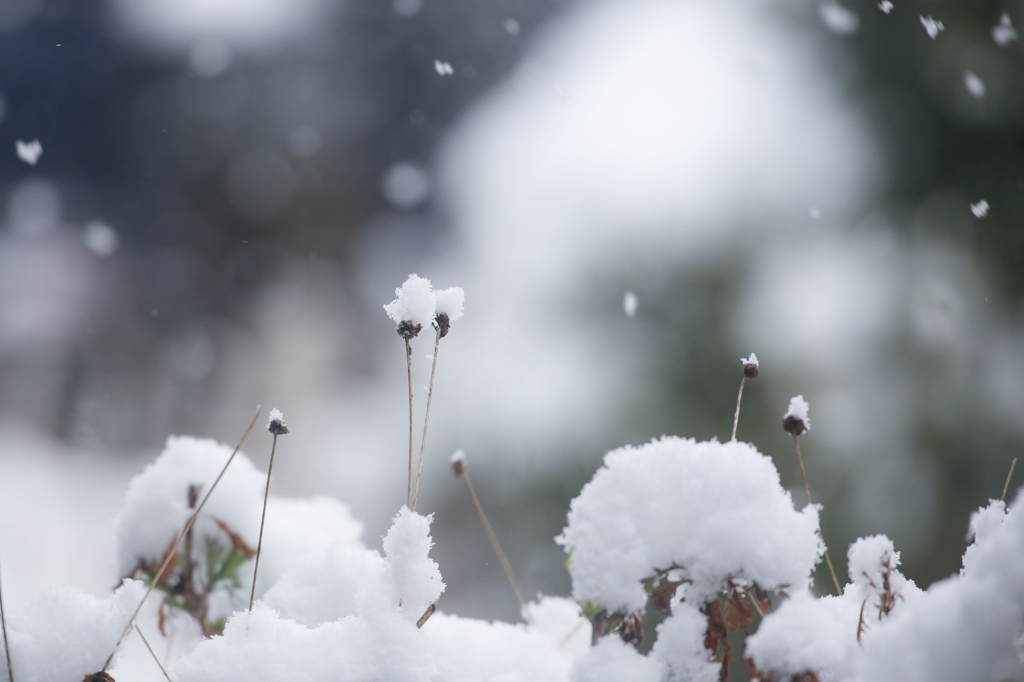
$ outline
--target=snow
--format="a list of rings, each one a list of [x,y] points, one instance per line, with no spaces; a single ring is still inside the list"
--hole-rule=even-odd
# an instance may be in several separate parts
[[[634,318],[638,307],[638,300],[637,296],[633,291],[627,290],[624,295],[623,302],[623,309],[627,317]]]
[[[97,220],[94,220],[85,225],[82,234],[82,239],[88,249],[98,256],[109,256],[117,251],[119,244],[119,238],[117,233],[112,227],[105,223]]]
[[[926,17],[922,15],[919,17],[922,25],[925,29],[930,38],[935,39],[944,28],[943,23],[930,16]]]
[[[286,422],[283,413],[277,408],[272,408],[269,413],[267,426],[268,430],[271,428],[275,421],[280,423],[282,426],[286,426]]]
[[[663,679],[661,667],[655,659],[639,654],[636,649],[628,645],[616,637],[604,637],[577,662],[570,675],[571,682],[659,682]]]
[[[507,33],[514,36],[520,32],[520,26],[519,22],[514,19],[509,19],[505,20],[504,27]]]
[[[833,1],[819,3],[819,16],[829,31],[838,35],[851,35],[859,29],[859,17],[856,12]]]
[[[435,291],[436,309],[436,315],[447,314],[449,318],[449,322],[454,322],[462,317],[464,305],[464,290],[460,287],[452,287]]]
[[[809,586],[810,574],[824,550],[818,535],[818,506],[810,505],[796,512],[789,492],[783,489],[773,463],[749,444],[663,437],[638,447],[626,446],[606,454],[604,465],[571,504],[567,526],[556,540],[568,553],[574,596],[582,603],[589,601],[608,609],[629,612],[642,608],[648,600],[640,581],[676,564],[692,582],[686,596],[700,605],[731,581],[758,582],[762,587],[798,590]]]
[[[797,395],[790,400],[788,409],[783,418],[784,421],[793,418],[802,422],[804,426],[804,430],[809,431],[811,428],[811,423],[808,415],[809,411],[809,405],[804,399],[802,395]]]
[[[436,602],[445,589],[437,564],[426,555],[434,544],[428,532],[433,515],[421,516],[404,506],[394,518],[393,525],[384,539],[383,546],[387,558],[385,581],[390,587],[392,601],[397,604],[403,616],[414,623],[422,616],[429,606]]]
[[[658,638],[651,652],[652,656],[662,661],[666,669],[665,679],[675,682],[715,682],[719,679],[720,665],[712,662],[711,653],[704,646],[703,642],[707,625],[707,619],[698,609],[688,601],[675,601],[672,605],[672,614],[657,627]],[[688,598],[691,590],[686,590]]]
[[[114,593],[102,600],[69,587],[52,588],[38,595],[22,611],[7,615],[6,625],[14,679],[18,682],[48,682],[52,680],[79,680],[102,669],[146,590],[143,582],[125,579]]]
[[[384,306],[386,313],[397,325],[407,321],[425,328],[432,324],[435,314],[435,299],[430,280],[422,278],[415,274],[410,274],[405,282],[395,291],[397,299]]]
[[[970,208],[973,215],[977,218],[982,218],[986,216],[990,206],[985,199],[980,199],[977,203],[971,204]]]
[[[39,140],[35,139],[28,142],[17,140],[15,144],[17,157],[22,161],[34,167],[43,153],[43,149]]]
[[[437,74],[441,76],[452,75],[454,72],[452,65],[444,61],[439,60],[435,60],[434,65]]]
[[[755,354],[752,352],[748,358],[740,358],[740,362],[745,366],[748,365],[752,365],[755,367],[759,367],[759,362]]]
[[[878,3],[878,7],[883,13],[888,14],[894,9],[894,4],[889,0],[883,0]]]
[[[465,452],[461,449],[454,452],[450,458],[449,462],[452,464],[461,463],[465,464],[466,458]]]
[[[1005,47],[1017,39],[1018,35],[1012,24],[1010,16],[1004,12],[1000,17],[999,22],[991,31],[994,42],[1001,47]]]
[[[966,71],[964,77],[964,82],[969,94],[976,98],[983,98],[986,92],[986,87],[984,81],[971,71]]]

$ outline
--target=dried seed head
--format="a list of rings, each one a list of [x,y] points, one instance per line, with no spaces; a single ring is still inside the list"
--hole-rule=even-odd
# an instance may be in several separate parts
[[[422,324],[416,324],[409,320],[401,321],[396,330],[400,337],[406,340],[416,337],[422,328]]]
[[[269,432],[276,436],[283,435],[289,433],[283,414],[279,409],[273,408],[270,412],[268,425],[267,427]]]
[[[97,672],[99,673],[88,674],[84,677],[83,682],[115,682],[113,678],[108,673],[104,672]]]
[[[794,436],[800,436],[808,430],[807,426],[804,420],[792,415],[787,415],[784,419],[782,425],[784,430]]]
[[[755,354],[752,352],[748,358],[741,358],[740,360],[743,365],[743,376],[748,379],[756,379],[759,375],[759,363]]]
[[[450,327],[450,319],[447,313],[440,313],[435,316],[434,325],[439,330],[441,339],[446,336]]]
[[[791,399],[787,413],[784,416],[782,425],[783,429],[794,436],[798,436],[810,430],[809,406],[801,394]]]
[[[643,638],[644,631],[642,618],[639,610],[624,617],[619,635],[626,644],[632,643],[637,647]]]
[[[465,468],[465,453],[460,449],[455,452],[450,459],[451,466],[456,477],[460,477],[463,475]]]

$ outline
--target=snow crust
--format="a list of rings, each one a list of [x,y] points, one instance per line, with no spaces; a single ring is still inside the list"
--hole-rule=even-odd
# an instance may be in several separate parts
[[[101,599],[69,587],[52,588],[35,597],[22,612],[11,614],[7,619],[7,632],[14,678],[18,682],[49,682],[57,680],[80,680],[89,674],[99,672],[118,641],[131,615],[145,593],[143,582],[126,579],[111,596]]]
[[[772,461],[746,442],[702,442],[665,436],[639,447],[627,446],[606,454],[604,465],[571,504],[567,526],[556,540],[569,552],[574,595],[580,603],[591,601],[609,610],[633,611],[645,607],[646,595],[640,581],[676,564],[692,583],[686,598],[700,605],[731,581],[759,583],[764,588],[806,589],[811,572],[824,551],[817,533],[819,507],[812,504],[796,512],[789,492],[783,489]]]

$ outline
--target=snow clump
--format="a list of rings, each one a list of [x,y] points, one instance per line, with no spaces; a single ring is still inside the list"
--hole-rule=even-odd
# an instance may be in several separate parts
[[[435,299],[430,280],[422,278],[415,274],[410,274],[406,281],[395,292],[397,298],[389,304],[383,305],[387,315],[398,325],[407,322],[424,327],[432,323],[435,315]]]
[[[809,405],[801,394],[792,398],[789,404],[788,409],[783,418],[783,428],[787,431],[796,435],[801,435],[802,433],[811,429],[811,423],[809,417]]]
[[[451,288],[435,291],[436,311],[437,315],[447,315],[450,323],[462,318],[464,305],[464,290],[460,287],[449,287]]]
[[[639,447],[627,446],[606,454],[604,465],[571,504],[567,526],[556,540],[568,553],[574,595],[580,603],[592,602],[612,611],[631,612],[644,607],[648,598],[640,581],[676,566],[691,583],[686,590],[686,601],[700,605],[712,598],[731,581],[741,584],[756,582],[764,589],[804,590],[824,548],[818,534],[818,506],[810,505],[796,512],[790,493],[783,488],[773,462],[750,444],[664,437]]]
[[[69,587],[52,588],[35,597],[22,612],[13,614],[6,621],[13,677],[18,682],[49,682],[53,680],[80,680],[86,676],[100,671],[113,651],[133,612],[143,598],[145,587],[142,582],[126,579],[114,593],[102,600]]]

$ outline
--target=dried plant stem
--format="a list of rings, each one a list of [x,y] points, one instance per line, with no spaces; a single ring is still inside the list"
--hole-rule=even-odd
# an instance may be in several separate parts
[[[754,596],[749,588],[746,588],[745,592],[748,599],[754,607],[757,612],[762,619],[765,617],[765,613],[758,600]]]
[[[411,510],[415,511],[418,500],[418,492],[421,476],[425,450],[425,442],[427,434],[432,396],[435,375],[436,371],[437,357],[441,332],[440,327],[438,327],[435,342],[435,346],[432,361],[432,368],[428,392],[428,396],[425,414],[424,427],[421,442],[421,449],[418,466],[415,487],[413,495]]]
[[[192,528],[201,511],[234,458],[240,450],[259,417],[262,406],[258,405],[251,421],[231,455],[183,529],[160,567],[152,579],[147,590],[139,604],[131,616],[125,629],[105,663],[101,672],[106,672],[118,648],[131,630],[135,620],[158,581],[163,577],[171,562],[176,556],[181,543]]]
[[[808,505],[813,503],[799,445],[798,437],[793,434],[793,439],[800,468],[804,486],[808,501]],[[828,568],[836,590],[836,595],[842,595],[842,589],[837,578],[826,543],[824,554]],[[819,527],[818,532],[819,537],[825,545],[825,543],[822,532]]]
[[[481,505],[470,480],[468,469],[465,469],[461,477],[464,481],[468,491],[481,519],[493,547],[521,606],[528,612],[528,604],[524,597],[521,589],[511,566]]]
[[[405,343],[407,362],[408,388],[409,408],[409,451],[408,466],[407,489],[407,502],[406,506],[412,509],[412,472],[413,450],[413,397],[411,375],[411,349],[409,339],[405,338]]]
[[[265,519],[273,463],[276,450],[276,445],[278,434],[274,433],[273,437],[272,448],[268,470],[267,480],[265,489],[265,493],[258,544],[255,559],[254,574],[249,607],[250,614],[254,601],[259,562],[261,553],[262,538],[264,529]]]
[[[9,677],[9,682],[14,682],[13,673],[6,627],[6,621],[3,610],[2,593],[2,586],[0,586],[0,626],[2,626],[2,631],[3,635],[5,656]]]
[[[559,643],[559,648],[564,647],[572,638],[582,627],[582,626],[589,621],[585,618],[581,618],[573,628],[569,632]]]
[[[173,682],[172,678],[169,675],[152,648],[144,634],[142,632],[137,623],[136,622],[135,628],[156,663],[165,677],[169,682]]]
[[[1017,459],[1018,458],[1014,458],[1011,464],[1007,477],[1005,481],[1004,486],[1000,500],[1004,502],[1012,475]]]
[[[736,434],[740,412],[742,396],[746,378],[746,376],[742,376],[739,388],[736,408],[734,416],[734,420],[731,437],[732,442],[736,440]]]

